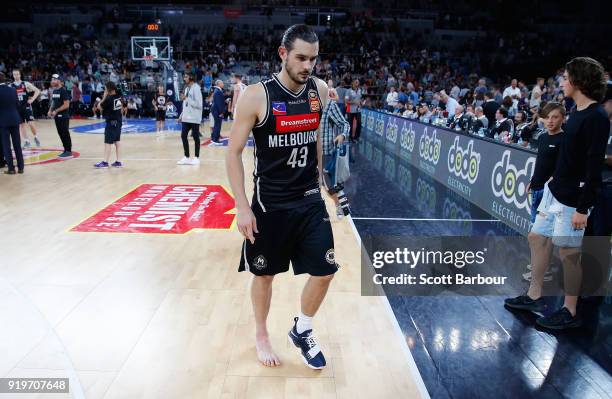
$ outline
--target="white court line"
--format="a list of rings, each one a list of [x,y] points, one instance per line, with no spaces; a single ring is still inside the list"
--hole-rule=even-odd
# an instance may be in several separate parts
[[[133,161],[148,161],[146,162],[155,161],[176,161],[179,159],[177,158],[168,159],[160,158],[135,158],[133,159],[125,158],[121,160],[123,161],[121,162]],[[80,156],[76,158],[72,158],[75,160],[99,160],[103,158],[101,157],[80,157]],[[211,159],[200,159],[200,163],[207,162],[225,162],[225,160],[223,159],[217,159],[219,160]]]
[[[445,221],[468,222],[500,222],[496,219],[457,219],[435,218],[389,218],[367,217],[352,217],[352,220],[378,220],[401,221]]]
[[[386,295],[385,295],[380,297],[386,310],[387,315],[397,336],[400,340],[402,349],[406,358],[411,373],[422,399],[430,399],[430,396],[425,385],[423,380],[408,346],[404,335],[394,314]],[[361,250],[361,239],[351,216],[349,214],[347,217]]]

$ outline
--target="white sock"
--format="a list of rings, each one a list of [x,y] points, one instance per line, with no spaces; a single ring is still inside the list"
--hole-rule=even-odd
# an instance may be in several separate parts
[[[312,321],[313,317],[311,317],[307,316],[300,312],[297,323],[296,324],[297,333],[301,335],[304,331],[312,329]]]

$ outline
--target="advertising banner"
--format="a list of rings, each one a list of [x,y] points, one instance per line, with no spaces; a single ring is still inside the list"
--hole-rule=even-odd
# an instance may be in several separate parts
[[[531,226],[530,215],[531,199],[526,189],[534,170],[536,154],[531,151],[512,147],[477,137],[463,134],[443,128],[376,111],[363,109],[362,114],[362,132],[376,145],[417,167],[433,178],[520,233],[526,235]]]

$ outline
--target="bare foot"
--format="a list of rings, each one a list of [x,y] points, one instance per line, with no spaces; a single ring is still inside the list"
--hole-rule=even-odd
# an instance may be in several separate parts
[[[258,360],[265,366],[270,367],[276,367],[282,365],[279,359],[273,350],[268,335],[260,337],[256,337],[256,348]]]

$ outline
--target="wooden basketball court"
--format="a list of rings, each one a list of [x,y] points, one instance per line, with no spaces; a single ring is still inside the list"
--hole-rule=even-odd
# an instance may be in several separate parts
[[[336,221],[328,201],[336,243],[336,258],[341,267],[314,322],[314,331],[328,360],[328,367],[321,371],[308,370],[286,335],[299,308],[299,296],[306,277],[294,277],[291,271],[276,278],[269,321],[272,342],[283,363],[279,368],[266,368],[257,362],[254,346],[254,322],[249,296],[250,274],[237,272],[242,238],[236,229],[198,230],[184,235],[72,232],[71,228],[141,184],[203,184],[228,186],[224,162],[225,147],[202,147],[200,167],[175,165],[183,155],[178,131],[159,139],[153,134],[124,134],[122,138],[124,169],[95,170],[92,165],[102,159],[103,135],[72,133],[73,147],[81,156],[67,161],[26,166],[25,175],[0,176],[0,223],[3,227],[0,258],[0,377],[70,377],[71,395],[17,395],[21,398],[41,397],[108,398],[319,398],[419,398],[428,396],[385,297],[361,297],[359,242],[349,220]],[[43,147],[61,147],[52,121],[37,121]],[[252,191],[252,148],[247,148],[244,157],[248,193]],[[71,121],[71,127],[95,121]],[[211,131],[203,124],[205,136]],[[224,124],[225,136],[230,127]]]

